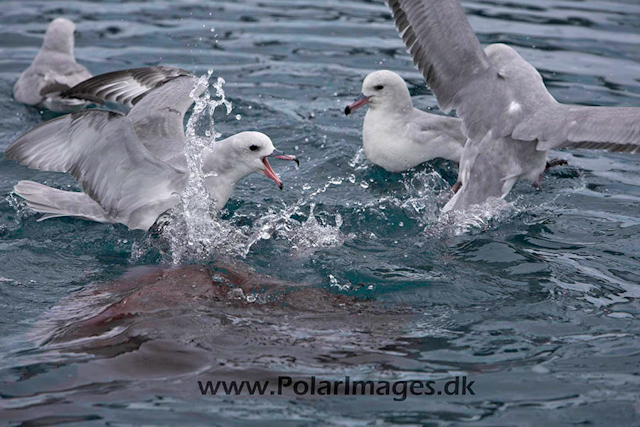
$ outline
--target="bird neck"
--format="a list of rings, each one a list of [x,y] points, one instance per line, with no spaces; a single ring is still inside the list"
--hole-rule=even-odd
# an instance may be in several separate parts
[[[224,141],[219,141],[209,148],[204,148],[202,156],[202,165],[201,169],[205,176],[203,182],[210,196],[214,201],[216,210],[222,209],[230,197],[237,183],[252,172],[242,163],[237,161],[237,159]]]
[[[45,36],[41,49],[41,51],[45,51],[56,52],[68,55],[73,57],[74,53],[74,37],[66,34],[54,33],[48,32]]]

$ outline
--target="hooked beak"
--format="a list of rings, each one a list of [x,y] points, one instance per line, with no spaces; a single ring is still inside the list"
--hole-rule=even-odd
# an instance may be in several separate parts
[[[283,189],[283,184],[272,168],[268,161],[267,157],[271,157],[279,159],[291,161],[295,161],[299,167],[299,160],[295,156],[291,155],[286,155],[282,152],[278,152],[277,150],[270,155],[262,158],[262,161],[265,166],[264,175],[273,180],[282,191]]]
[[[354,102],[346,107],[344,111],[347,116],[358,109],[369,103],[369,101],[370,97],[368,97],[363,94],[361,94]]]

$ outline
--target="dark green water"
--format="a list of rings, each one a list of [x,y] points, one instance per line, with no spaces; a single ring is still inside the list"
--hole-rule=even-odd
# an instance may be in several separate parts
[[[162,63],[225,78],[224,92],[233,104],[233,113],[216,112],[216,128],[224,135],[255,128],[271,136],[276,146],[301,158],[300,170],[288,164],[273,165],[286,185],[282,193],[266,178],[255,175],[240,184],[223,214],[220,251],[200,262],[205,272],[189,267],[163,273],[151,267],[169,268],[174,254],[164,240],[115,226],[61,218],[38,223],[36,215],[3,198],[20,178],[77,188],[72,177],[34,171],[0,158],[0,419],[12,424],[125,425],[526,425],[602,425],[631,426],[640,425],[640,305],[640,242],[640,156],[576,150],[553,153],[571,163],[547,174],[540,192],[521,182],[509,197],[510,206],[497,206],[454,218],[438,219],[437,210],[456,175],[455,166],[440,160],[404,174],[389,174],[359,156],[362,112],[346,119],[341,111],[359,92],[363,76],[382,67],[398,72],[407,80],[417,108],[437,110],[437,103],[413,68],[384,5],[378,1],[129,1],[118,2],[60,1],[5,1],[0,3],[0,149],[51,115],[12,102],[11,86],[36,53],[48,21],[63,14],[77,22],[76,57],[94,73]],[[464,1],[470,20],[482,43],[508,42],[540,70],[552,94],[562,102],[590,105],[640,106],[640,5],[634,1]],[[473,396],[412,396],[399,403],[391,396],[333,397],[265,396],[201,396],[196,380],[272,380],[279,375],[330,380],[446,380],[465,375],[475,382]]]

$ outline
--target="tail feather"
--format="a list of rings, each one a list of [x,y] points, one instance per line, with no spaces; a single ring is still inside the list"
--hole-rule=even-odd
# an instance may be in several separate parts
[[[102,207],[83,192],[75,192],[65,191],[49,187],[45,185],[31,181],[19,181],[14,188],[14,192],[19,196],[24,199],[29,207],[37,212],[46,214],[37,221],[42,221],[46,219],[61,217],[71,217],[106,223],[110,223],[114,222],[108,216]]]

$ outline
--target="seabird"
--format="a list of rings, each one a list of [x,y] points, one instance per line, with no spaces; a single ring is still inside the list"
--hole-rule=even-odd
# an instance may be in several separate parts
[[[14,98],[17,102],[48,109],[55,112],[68,112],[81,109],[87,105],[87,101],[71,98],[63,99],[58,96],[61,92],[70,88],[92,77],[91,73],[83,66],[77,63],[74,56],[74,42],[75,24],[67,18],[57,18],[51,22],[47,29],[42,46],[32,63],[20,76],[13,88]]]
[[[454,109],[462,120],[462,130],[468,139],[461,156],[458,180],[463,186],[442,210],[447,211],[482,203],[491,197],[504,198],[520,177],[537,183],[545,168],[548,150],[571,147],[635,153],[640,149],[640,109],[631,107],[589,107],[562,104],[556,101],[547,90],[538,71],[512,48],[503,44],[491,44],[483,50],[470,25],[458,0],[387,0],[397,28],[416,65],[422,73],[435,96],[441,109],[446,113]]]
[[[82,186],[82,192],[63,191],[30,181],[20,181],[14,188],[15,193],[26,200],[28,206],[44,215],[41,219],[68,216],[106,223],[121,223],[132,229],[148,230],[160,215],[178,204],[180,195],[187,186],[189,175],[184,148],[186,140],[183,127],[184,115],[194,101],[206,88],[196,77],[181,69],[160,66],[115,72],[94,77],[67,91],[62,95],[98,102],[113,101],[133,108],[126,115],[99,109],[77,112],[48,121],[25,134],[7,148],[5,156],[33,169],[70,173]],[[219,141],[202,151],[203,182],[218,210],[223,207],[237,183],[252,172],[262,173],[273,180],[282,190],[282,183],[269,164],[269,157],[299,162],[295,157],[277,153],[270,138],[260,132],[243,132]]]
[[[437,158],[442,158],[459,162],[467,138],[461,131],[461,119],[427,113],[414,108],[409,91],[405,82],[398,74],[387,70],[371,72],[363,81],[361,95],[351,104],[344,109],[346,115],[366,105],[370,106],[364,118],[362,135],[364,152],[368,160],[390,172],[400,172],[408,170],[424,162]]]

